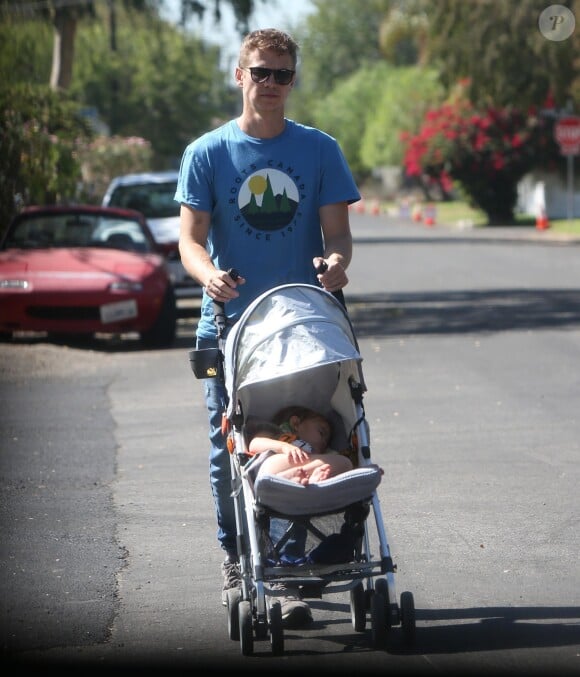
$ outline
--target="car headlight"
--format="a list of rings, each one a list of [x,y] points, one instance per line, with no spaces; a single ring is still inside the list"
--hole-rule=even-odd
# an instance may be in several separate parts
[[[128,280],[122,280],[111,283],[109,286],[110,291],[117,292],[140,292],[143,290],[143,286],[141,282],[134,281]]]
[[[28,280],[22,279],[0,279],[0,289],[28,289],[30,285]]]

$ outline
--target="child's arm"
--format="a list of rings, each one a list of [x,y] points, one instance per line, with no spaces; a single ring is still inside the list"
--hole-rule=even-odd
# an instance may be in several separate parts
[[[254,438],[250,441],[248,449],[251,454],[256,454],[271,450],[276,453],[286,454],[292,462],[298,464],[306,462],[309,458],[309,454],[302,449],[290,443],[279,440],[259,436]]]

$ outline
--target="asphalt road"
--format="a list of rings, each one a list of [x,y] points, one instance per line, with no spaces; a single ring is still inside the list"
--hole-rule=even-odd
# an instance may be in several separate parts
[[[257,642],[254,657],[241,657],[238,643],[228,640],[225,610],[220,606],[220,561],[207,475],[207,432],[200,386],[190,371],[187,355],[195,330],[195,317],[185,310],[173,349],[142,352],[134,341],[93,343],[87,346],[52,345],[37,337],[0,345],[1,519],[0,585],[3,661],[12,667],[141,671],[216,670],[376,674],[480,672],[495,674],[578,673],[580,666],[579,473],[580,447],[580,245],[553,239],[549,233],[517,230],[460,231],[352,213],[355,248],[346,299],[360,344],[368,390],[365,400],[374,460],[386,470],[378,493],[395,562],[398,591],[412,590],[417,610],[417,639],[414,651],[402,651],[395,630],[387,651],[372,651],[368,634],[352,631],[347,596],[312,601],[314,624],[306,631],[285,631],[285,656],[272,658],[268,642]]]

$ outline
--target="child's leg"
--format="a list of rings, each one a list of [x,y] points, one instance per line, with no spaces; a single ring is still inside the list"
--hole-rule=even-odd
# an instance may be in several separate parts
[[[306,484],[310,481],[319,482],[352,469],[352,463],[347,457],[333,452],[325,454],[312,454],[308,462],[301,465],[293,464],[285,454],[273,454],[263,461],[259,470],[259,476],[264,474],[277,475],[302,484]]]
[[[352,463],[348,458],[339,454],[333,452],[325,454],[313,454],[310,461],[302,466],[310,482],[319,482],[352,469]],[[303,480],[301,483],[306,484]]]
[[[305,485],[312,481],[321,481],[328,478],[332,475],[332,467],[318,458],[301,466],[295,466],[277,473],[281,477]]]
[[[291,462],[286,454],[273,453],[261,463],[258,473],[260,475],[268,474],[271,475],[278,475],[285,471],[301,467]]]
[[[286,470],[282,471],[278,473],[278,476],[300,484],[304,485],[308,484],[309,480],[308,474],[307,474],[302,466],[297,466]]]
[[[316,464],[312,466],[312,470],[317,467],[329,466],[330,471],[325,471],[326,476],[324,479],[335,476],[353,469],[352,463],[349,458],[335,452],[330,452],[325,454],[313,454],[309,463]],[[320,479],[312,481],[321,481]]]
[[[320,482],[325,480],[333,476],[333,471],[331,465],[327,463],[321,463],[313,468],[308,478],[308,482]]]

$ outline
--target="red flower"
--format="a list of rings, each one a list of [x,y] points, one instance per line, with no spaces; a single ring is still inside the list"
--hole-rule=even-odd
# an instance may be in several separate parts
[[[467,194],[480,207],[493,213],[495,204],[512,199],[516,191],[512,188],[522,176],[540,162],[547,163],[557,151],[547,118],[526,113],[509,107],[499,108],[489,107],[484,110],[475,110],[470,102],[461,100],[427,112],[417,135],[407,134],[402,140],[405,146],[404,163],[407,173],[413,176],[429,176],[448,186],[452,180],[459,181]]]

